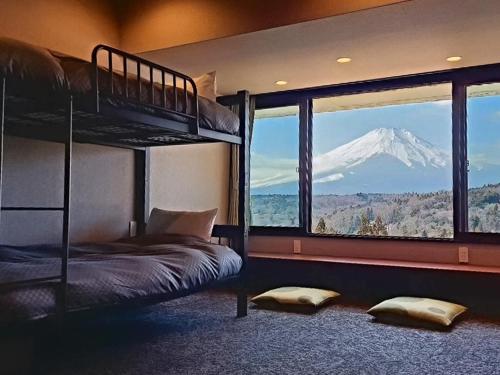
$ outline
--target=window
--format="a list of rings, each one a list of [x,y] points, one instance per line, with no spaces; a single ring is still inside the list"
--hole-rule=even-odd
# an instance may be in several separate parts
[[[380,238],[450,240],[465,242],[500,243],[500,64],[321,87],[256,96],[256,118],[251,149],[251,233],[267,235],[319,235]]]
[[[370,236],[396,236],[426,238],[453,238],[453,214],[452,119],[451,84],[436,85],[317,99],[313,100],[313,135],[311,231],[315,233]]]
[[[470,232],[491,233],[500,233],[500,83],[477,85],[468,87],[467,110],[467,141],[468,167],[468,228]]]
[[[256,110],[251,145],[250,192],[251,226],[299,227],[300,222],[299,217],[299,175],[298,171],[299,163],[299,106],[277,108],[260,110]]]

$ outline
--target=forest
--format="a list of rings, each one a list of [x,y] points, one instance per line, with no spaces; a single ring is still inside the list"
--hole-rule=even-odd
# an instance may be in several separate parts
[[[415,193],[393,194],[374,193],[370,194],[362,193],[347,195],[316,195],[312,197],[312,231],[316,233],[333,234],[443,238],[453,238],[453,210],[452,193],[448,190],[428,193]],[[251,224],[255,226],[299,226],[299,201],[297,195],[270,194],[272,195],[251,195]],[[469,189],[469,230],[475,232],[500,232],[500,183]]]

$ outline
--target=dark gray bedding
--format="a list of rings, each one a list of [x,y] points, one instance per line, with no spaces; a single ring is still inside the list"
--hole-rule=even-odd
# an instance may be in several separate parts
[[[32,98],[57,97],[67,95],[68,89],[75,97],[75,104],[78,110],[78,105],[93,101],[92,93],[93,65],[87,61],[8,38],[0,38],[0,75],[7,78],[7,93]],[[126,109],[143,112],[176,121],[188,121],[184,118],[155,108],[144,103],[148,103],[162,107],[162,86],[157,83],[154,86],[154,98],[150,98],[151,92],[148,80],[141,79],[141,95],[137,93],[137,78],[132,74],[128,74],[128,100],[124,95],[125,88],[123,73],[113,72],[114,95],[102,98],[104,102],[117,108]],[[199,120],[199,127],[235,135],[239,133],[239,119],[231,110],[209,99],[198,95]],[[106,69],[100,69],[99,83],[102,93],[109,92],[109,77]],[[174,90],[172,86],[166,85],[166,109],[175,110]],[[183,112],[185,107],[184,91],[179,86],[177,94],[178,111]],[[194,96],[188,92],[187,114],[194,114]]]
[[[243,261],[235,252],[226,246],[211,244],[193,238],[169,236],[149,236],[131,240],[109,243],[79,245],[71,247],[68,271],[67,306],[70,311],[101,306],[111,306],[142,298],[166,295],[178,292],[189,291],[215,281],[238,274]],[[18,247],[0,246],[0,284],[34,278],[56,276],[60,271],[59,247],[46,245],[42,246]],[[35,286],[19,287],[8,292],[0,291],[0,322],[4,323],[18,320],[39,319],[55,312],[57,280]]]
[[[186,111],[185,93],[182,87],[177,87],[176,95],[173,87],[167,83],[165,87],[165,103],[162,103],[162,85],[156,80],[153,86],[153,97],[151,97],[151,88],[149,79],[141,79],[141,91],[139,95],[137,87],[137,75],[129,73],[127,77],[127,92],[129,100],[125,100],[125,82],[123,72],[113,71],[113,85],[114,95],[100,97],[106,103],[115,107],[131,109],[159,116],[166,116],[161,110],[156,110],[152,107],[140,103],[150,103],[158,107],[165,107],[170,110],[175,110],[175,96],[177,97],[177,111],[182,112]],[[235,135],[239,134],[239,120],[237,115],[227,108],[202,96],[198,96],[199,123],[200,127]],[[85,98],[92,93],[93,65],[86,61],[56,52],[51,52],[63,69],[71,92],[78,98]],[[101,93],[105,94],[110,92],[109,71],[101,67],[99,71],[99,85]],[[194,116],[194,97],[188,88],[187,97],[187,113]],[[184,122],[184,118],[171,114],[172,118]],[[177,85],[182,86],[181,81]]]

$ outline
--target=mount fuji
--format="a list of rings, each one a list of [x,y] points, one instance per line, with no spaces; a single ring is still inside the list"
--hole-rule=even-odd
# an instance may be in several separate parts
[[[386,155],[394,157],[410,168],[420,165],[424,167],[429,166],[437,168],[445,167],[449,161],[449,156],[426,141],[414,135],[409,131],[405,129],[389,128],[378,128],[367,133],[359,138],[354,140],[320,156],[315,158],[314,165],[315,174],[319,175],[329,170],[346,169],[352,168],[365,162],[371,158],[381,155]]]
[[[347,194],[375,192],[392,193],[417,192],[427,192],[451,189],[451,155],[405,129],[395,128],[377,128],[354,140],[313,158],[313,186],[314,194]],[[298,174],[290,167],[292,160],[283,159],[274,161],[257,154],[255,160],[252,160],[252,194],[297,194],[297,186]]]

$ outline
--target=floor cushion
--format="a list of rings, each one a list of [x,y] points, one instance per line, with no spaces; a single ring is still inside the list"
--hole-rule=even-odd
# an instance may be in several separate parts
[[[308,312],[313,311],[341,295],[335,291],[313,288],[298,287],[292,286],[287,287],[282,287],[268,291],[251,299],[258,307],[270,309],[282,309]]]
[[[367,311],[371,315],[379,321],[396,324],[428,327],[430,328],[449,327],[457,317],[465,312],[467,308],[461,305],[434,299],[418,297],[405,297],[401,296],[386,300],[378,304]]]

